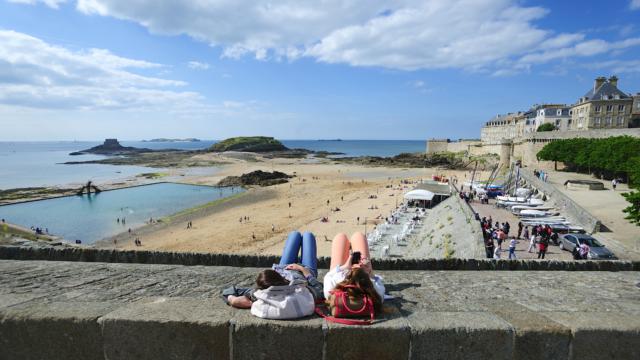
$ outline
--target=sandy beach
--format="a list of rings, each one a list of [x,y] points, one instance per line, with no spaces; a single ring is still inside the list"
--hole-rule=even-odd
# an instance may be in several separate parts
[[[149,225],[102,242],[99,246],[104,246],[128,249],[141,249],[134,244],[135,238],[140,238],[144,250],[189,251],[256,254],[279,254],[289,232],[293,230],[313,232],[317,238],[319,256],[330,255],[331,238],[341,232],[349,234],[358,231],[369,231],[391,213],[402,200],[402,195],[410,186],[400,184],[404,180],[412,181],[430,178],[433,174],[457,175],[459,179],[465,179],[465,171],[444,171],[433,169],[414,169],[367,167],[336,163],[330,160],[245,158],[240,154],[204,154],[198,156],[213,157],[228,163],[213,175],[184,177],[182,183],[214,185],[224,177],[232,175],[236,176],[256,170],[284,172],[295,176],[289,183],[268,187],[248,189],[245,193],[203,208],[180,213],[159,223]],[[187,229],[188,221],[193,222],[193,228]],[[328,222],[320,221],[324,216]]]

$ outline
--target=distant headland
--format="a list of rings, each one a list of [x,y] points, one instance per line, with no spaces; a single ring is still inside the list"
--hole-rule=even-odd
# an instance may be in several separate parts
[[[201,142],[201,140],[196,138],[181,138],[183,139],[177,138],[157,138],[153,139],[147,140],[142,140],[142,142]]]

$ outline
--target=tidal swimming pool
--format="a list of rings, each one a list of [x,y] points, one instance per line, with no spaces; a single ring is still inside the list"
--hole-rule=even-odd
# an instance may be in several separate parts
[[[160,183],[151,185],[141,186],[102,192],[98,194],[65,197],[17,204],[0,206],[0,217],[11,223],[29,228],[33,226],[48,230],[50,234],[60,236],[69,241],[81,240],[82,244],[91,244],[101,239],[142,226],[151,218],[157,219],[242,192],[242,188],[232,187],[222,188],[172,183]]]

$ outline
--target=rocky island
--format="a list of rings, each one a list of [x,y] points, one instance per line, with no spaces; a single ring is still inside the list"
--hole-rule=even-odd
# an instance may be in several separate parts
[[[150,149],[130,147],[125,147],[120,144],[117,139],[106,139],[103,144],[84,150],[70,153],[72,156],[89,154],[104,155],[112,156],[127,155],[143,153],[148,152],[154,152]]]
[[[247,152],[264,153],[268,152],[285,151],[291,150],[278,141],[272,137],[255,136],[251,137],[235,137],[226,139],[209,147],[209,151],[214,152],[224,152],[228,151]]]
[[[240,176],[229,176],[221,180],[217,185],[222,187],[229,186],[270,186],[280,184],[287,183],[289,179],[293,177],[293,176],[278,171],[268,172],[259,170],[244,174]]]
[[[185,138],[181,139],[177,138],[176,139],[172,138],[157,138],[153,139],[147,140],[142,140],[142,142],[201,142],[201,140],[196,138]]]

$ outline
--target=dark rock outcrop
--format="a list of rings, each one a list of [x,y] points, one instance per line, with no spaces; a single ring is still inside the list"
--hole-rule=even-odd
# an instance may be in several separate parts
[[[70,155],[82,155],[87,154],[108,155],[112,156],[119,155],[126,155],[149,152],[151,152],[154,150],[143,148],[125,147],[120,144],[117,139],[106,139],[103,144],[84,150],[70,153]]]

